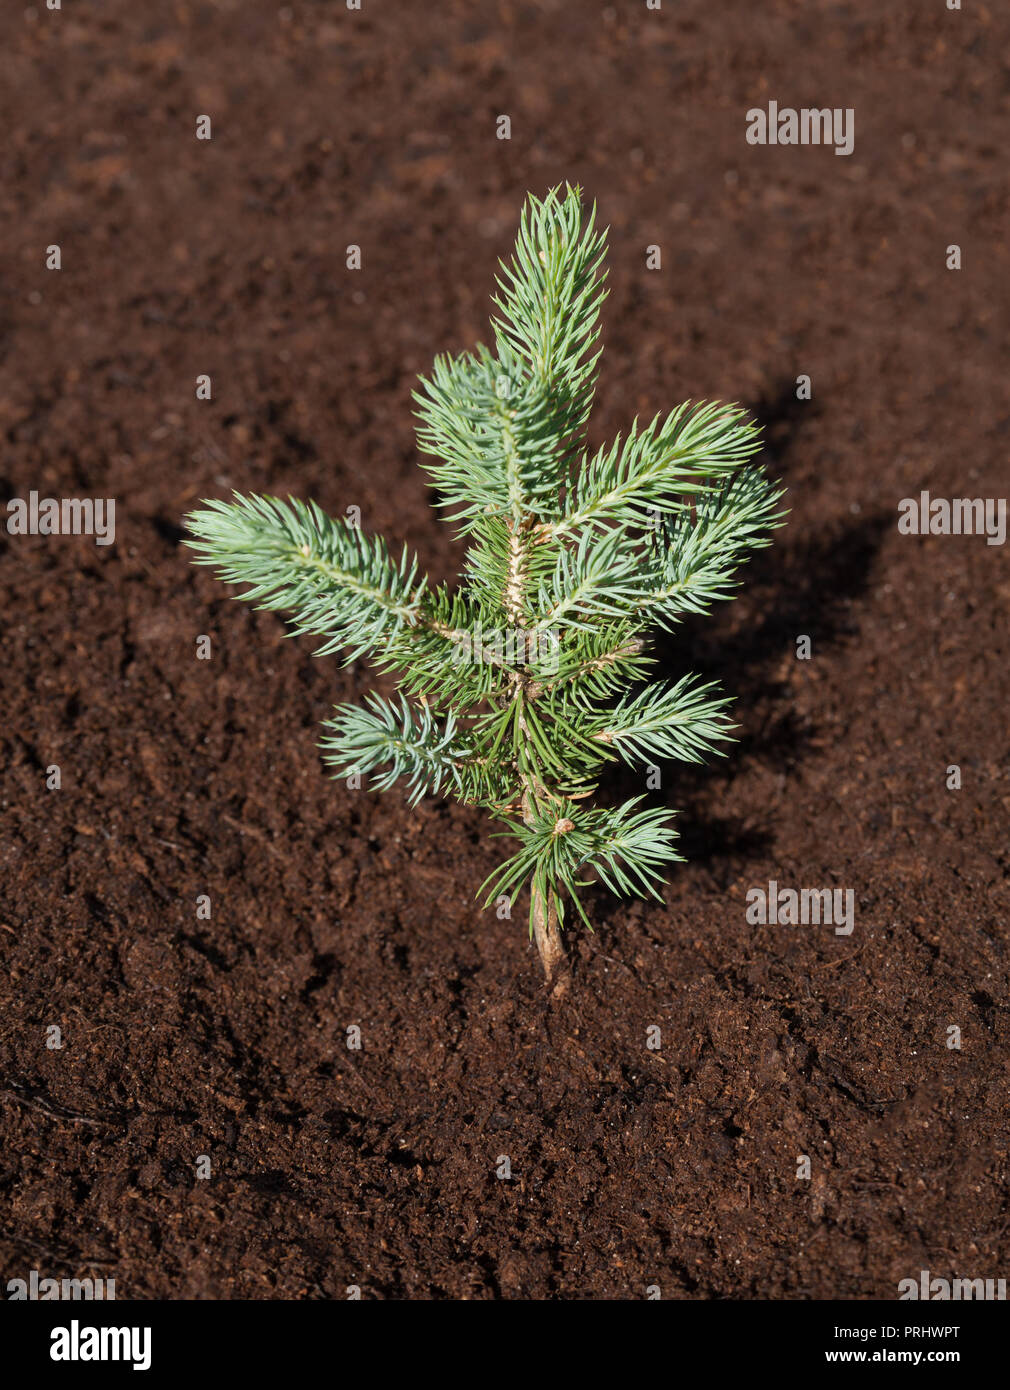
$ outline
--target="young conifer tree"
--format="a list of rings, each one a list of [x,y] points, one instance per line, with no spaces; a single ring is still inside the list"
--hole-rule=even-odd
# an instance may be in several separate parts
[[[341,705],[323,726],[322,757],[338,777],[374,773],[378,790],[402,778],[411,801],[439,792],[487,809],[519,846],[484,882],[485,906],[529,890],[529,922],[549,981],[562,991],[566,969],[560,935],[569,905],[590,926],[577,892],[593,876],[614,893],[658,896],[665,865],[678,860],[672,811],[633,799],[617,807],[587,804],[609,760],[647,766],[663,759],[703,760],[731,735],[725,697],[688,674],[674,683],[647,683],[649,632],[732,595],[739,564],[781,524],[780,491],[750,460],[760,447],[757,430],[735,406],[687,403],[587,456],[585,432],[597,375],[606,236],[583,211],[578,188],[526,201],[512,261],[501,263],[491,348],[438,358],[415,399],[437,499],[470,543],[462,583],[454,590],[430,584],[405,548],[397,559],[384,542],[302,500],[236,495],[234,502],[209,501],[187,518],[198,563],[214,565],[222,579],[251,586],[238,597],[289,612],[293,632],[323,639],[317,655],[344,652],[346,661],[365,656],[396,681],[397,697],[368,696],[365,707]]]

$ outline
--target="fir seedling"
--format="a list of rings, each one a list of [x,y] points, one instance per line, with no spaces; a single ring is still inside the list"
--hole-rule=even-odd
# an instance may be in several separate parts
[[[633,799],[617,807],[587,804],[608,761],[643,766],[668,758],[701,762],[731,736],[726,698],[691,675],[672,683],[646,683],[649,632],[733,595],[737,566],[781,524],[780,491],[751,460],[760,447],[757,429],[736,406],[687,403],[588,456],[584,436],[597,376],[606,237],[583,212],[579,189],[526,201],[512,262],[502,262],[492,324],[494,347],[438,358],[416,396],[421,447],[436,460],[427,464],[439,501],[470,543],[462,583],[455,591],[430,584],[406,549],[395,559],[385,542],[307,502],[237,494],[233,502],[209,501],[187,518],[198,562],[216,566],[221,579],[251,586],[239,597],[291,613],[292,632],[324,639],[317,653],[369,658],[394,677],[399,693],[393,700],[372,693],[363,706],[341,705],[324,725],[322,756],[338,777],[374,773],[379,790],[403,780],[410,800],[442,792],[489,811],[519,844],[480,889],[487,907],[529,890],[529,921],[548,979],[564,987],[562,931],[569,906],[589,925],[578,891],[594,878],[616,894],[658,895],[666,865],[678,860],[672,811]]]

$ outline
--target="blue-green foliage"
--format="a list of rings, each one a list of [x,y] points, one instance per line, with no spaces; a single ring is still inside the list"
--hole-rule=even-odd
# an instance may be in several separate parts
[[[198,562],[213,565],[225,581],[250,585],[240,597],[290,612],[293,631],[323,638],[319,652],[365,656],[395,677],[400,696],[340,707],[324,726],[323,757],[338,776],[373,773],[379,790],[402,778],[410,799],[441,792],[485,807],[506,824],[520,846],[484,884],[488,902],[528,886],[562,913],[590,876],[617,893],[658,894],[665,865],[678,859],[671,810],[586,805],[608,760],[642,766],[668,759],[703,761],[731,736],[725,697],[693,678],[641,687],[650,665],[648,633],[733,595],[739,566],[781,524],[780,491],[751,460],[760,447],[757,430],[735,406],[687,403],[588,457],[583,440],[597,375],[606,237],[572,188],[527,200],[512,261],[501,263],[491,348],[439,358],[416,394],[420,441],[439,500],[469,543],[463,581],[457,592],[430,586],[406,550],[396,559],[382,542],[304,502],[252,496],[206,503],[187,519]]]

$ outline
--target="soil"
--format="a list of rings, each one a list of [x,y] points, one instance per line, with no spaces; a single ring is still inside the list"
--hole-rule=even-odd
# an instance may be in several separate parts
[[[3,903],[0,915],[0,1274],[114,1276],[119,1297],[185,1299],[438,1298],[693,1298],[892,1298],[906,1276],[1005,1277],[1008,1263],[1008,550],[979,536],[900,535],[897,504],[907,496],[998,498],[1007,492],[1009,17],[1001,7],[860,3],[496,4],[333,4],[71,2],[55,13],[38,1],[8,14],[2,116],[2,496],[115,497],[117,538],[0,536],[3,631]],[[495,259],[509,250],[523,195],[566,179],[582,184],[611,228],[610,293],[592,444],[685,398],[741,399],[767,426],[767,464],[789,485],[790,524],[748,572],[739,599],[681,627],[662,648],[663,669],[707,673],[734,695],[741,742],[707,768],[667,766],[653,800],[679,807],[686,864],[672,873],[663,906],[587,895],[596,933],[568,932],[572,987],[553,1001],[522,923],[477,910],[473,891],[502,855],[480,811],[334,785],[321,771],[316,732],[330,705],[389,685],[362,665],[341,669],[191,565],[181,518],[196,500],[237,490],[302,495],[415,548],[436,581],[455,575],[462,551],[429,502],[414,443],[410,391],[433,357],[484,338]],[[769,102],[855,110],[855,151],[746,144],[745,111]],[[746,894],[769,883],[853,889],[855,930],[746,923]]]

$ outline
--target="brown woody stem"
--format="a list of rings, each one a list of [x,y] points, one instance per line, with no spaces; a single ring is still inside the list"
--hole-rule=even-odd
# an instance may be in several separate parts
[[[552,993],[556,996],[564,992],[567,987],[568,964],[562,943],[554,894],[549,890],[545,897],[535,885],[530,888],[533,896],[533,922],[534,936],[543,966],[547,985],[554,985]]]

